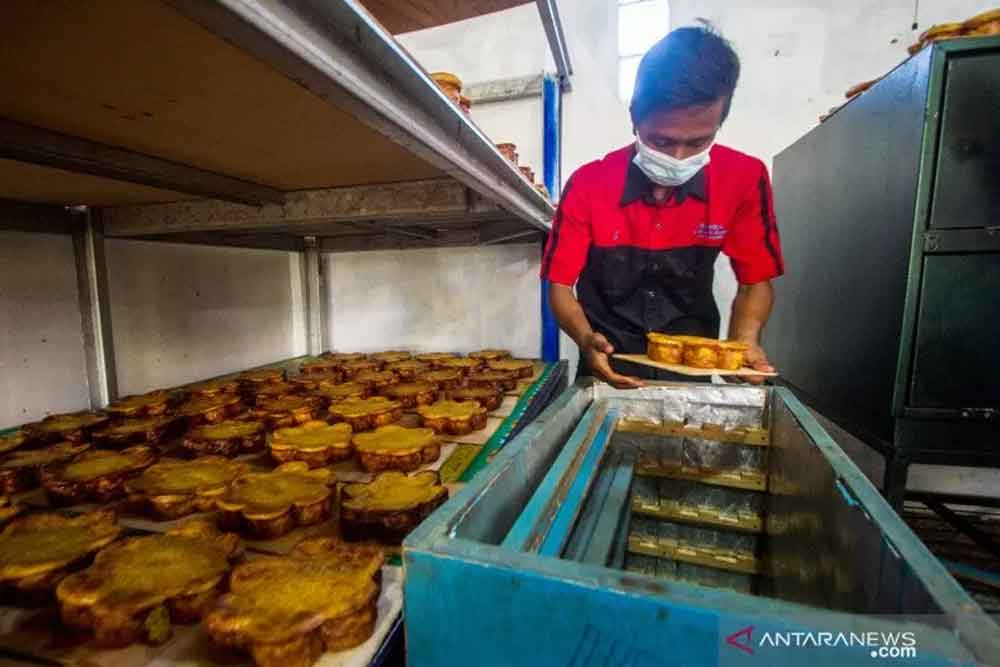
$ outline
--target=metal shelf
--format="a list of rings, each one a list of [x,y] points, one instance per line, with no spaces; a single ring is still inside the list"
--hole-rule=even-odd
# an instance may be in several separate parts
[[[98,4],[58,0],[46,3],[16,0],[0,7],[3,58],[0,72],[0,199],[49,205],[35,213],[19,205],[16,228],[30,230],[33,215],[49,222],[38,230],[54,231],[52,205],[99,207],[106,236],[288,250],[316,247],[325,252],[498,243],[539,239],[549,227],[554,207],[500,155],[489,138],[452,104],[385,28],[355,0],[101,0]],[[494,11],[525,2],[490,0],[471,3],[409,1],[393,8],[431,7],[420,19],[429,26],[467,17],[470,11]],[[547,34],[562,35],[552,1],[538,3]]]

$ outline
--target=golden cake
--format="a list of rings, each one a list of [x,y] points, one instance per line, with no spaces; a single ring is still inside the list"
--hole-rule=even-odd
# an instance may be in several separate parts
[[[412,353],[405,351],[385,351],[369,355],[370,358],[385,364],[397,363],[403,361],[412,359]]]
[[[976,15],[967,20],[962,24],[964,33],[971,36],[985,36],[1000,35],[1000,9],[993,9]]]
[[[353,381],[355,377],[361,373],[380,370],[384,364],[375,360],[367,359],[360,359],[362,360],[344,362],[340,367],[345,379]]]
[[[87,501],[106,502],[124,495],[124,484],[127,479],[135,476],[155,462],[156,455],[153,449],[147,446],[135,446],[119,451],[93,450],[83,453],[72,461],[43,466],[39,472],[40,481],[51,503],[55,505],[72,505]]]
[[[439,390],[450,390],[466,385],[466,379],[461,371],[453,369],[436,369],[418,375],[416,379],[419,381],[434,384]]]
[[[363,353],[344,353],[328,352],[321,356],[321,358],[328,359],[338,362],[341,364],[348,362],[352,362],[366,359],[367,355]]]
[[[470,373],[467,384],[471,387],[482,387],[494,389],[502,392],[514,390],[518,384],[519,378],[516,372],[511,371],[489,370]]]
[[[744,366],[746,352],[750,349],[750,345],[742,342],[734,341],[724,341],[719,344],[718,361],[718,368],[729,370],[738,370]]]
[[[339,423],[331,425],[324,421],[313,420],[293,428],[281,428],[271,434],[268,444],[272,458],[279,463],[286,463],[292,461],[304,461],[311,469],[351,458],[353,452],[351,444],[352,429],[348,423]]]
[[[647,356],[654,361],[671,364],[683,364],[684,345],[682,341],[674,337],[664,334],[656,332],[647,333]]]
[[[280,398],[260,402],[251,412],[254,418],[265,422],[270,429],[285,428],[304,423],[314,419],[319,415],[322,409],[322,401],[318,396],[305,395],[299,396],[291,395]]]
[[[318,357],[302,362],[299,368],[301,376],[317,375],[322,374],[337,375],[342,378],[342,374],[340,368],[345,361],[328,357]]]
[[[216,501],[216,506],[221,510],[220,525],[229,530],[237,530],[257,539],[272,539],[285,534],[297,526],[317,524],[325,520],[330,516],[333,503],[333,476],[331,471],[325,468],[310,470],[305,462],[295,461],[280,466],[269,472],[251,472],[238,477]]]
[[[412,471],[423,465],[435,462],[440,457],[440,444],[434,431],[429,428],[406,428],[396,425],[381,426],[375,431],[353,435],[353,444],[361,466],[366,472],[379,472],[387,470]]]
[[[507,350],[497,349],[486,349],[472,352],[468,356],[474,359],[480,359],[486,362],[486,361],[503,359],[511,357],[511,352]]]
[[[119,422],[107,425],[98,430],[93,432],[91,439],[94,447],[111,448],[120,448],[131,445],[138,444],[156,445],[171,437],[178,435],[179,428],[183,426],[183,420],[172,416],[161,415],[157,416],[146,416],[126,419]]]
[[[18,430],[6,435],[0,436],[0,455],[6,454],[25,445],[29,442],[29,436],[22,430]]]
[[[456,370],[465,375],[480,369],[484,366],[486,362],[480,359],[468,357],[455,357],[443,359],[435,362],[435,366],[440,369]]]
[[[284,382],[286,379],[286,373],[283,369],[275,368],[264,368],[242,372],[237,377],[242,391],[248,394],[255,394],[262,386],[267,384]]]
[[[529,360],[505,359],[487,361],[487,365],[490,370],[513,372],[520,378],[530,378],[534,373],[534,363]]]
[[[711,369],[716,368],[719,360],[719,340],[695,336],[675,336],[677,340],[681,341],[684,346],[683,357],[683,364],[694,368]]]
[[[0,526],[5,525],[20,514],[26,509],[24,505],[12,501],[9,496],[3,495],[0,498]]]
[[[27,426],[26,431],[29,438],[34,441],[47,443],[67,441],[78,443],[89,441],[92,432],[110,421],[108,415],[102,413],[86,412],[77,413],[50,416],[37,423]]]
[[[409,475],[394,471],[381,473],[370,483],[347,484],[343,488],[341,495],[340,525],[342,538],[352,541],[375,539],[390,544],[397,544],[448,498],[447,488],[440,484],[437,471],[424,471]]]
[[[125,482],[125,488],[130,503],[134,508],[151,514],[158,519],[174,519],[196,512],[202,512],[214,509],[214,501],[234,479],[249,471],[247,464],[234,462],[219,456],[205,456],[192,461],[173,459],[163,459],[146,469],[138,476]]]
[[[380,585],[381,581],[381,569],[385,563],[385,551],[383,547],[375,543],[346,542],[336,537],[311,537],[303,540],[294,547],[290,555],[296,557],[312,559],[321,558],[336,564],[340,568],[345,571],[359,571]]]
[[[431,353],[424,353],[415,355],[414,359],[420,362],[430,364],[432,367],[437,365],[441,361],[445,359],[455,358],[459,356],[454,353],[433,352]]]
[[[36,487],[39,483],[39,470],[46,465],[68,461],[91,447],[88,443],[79,443],[63,442],[50,445],[40,449],[17,450],[0,459],[0,494],[11,495]]]
[[[380,392],[388,398],[401,403],[404,408],[411,409],[419,405],[424,405],[432,403],[437,399],[438,391],[436,385],[426,382],[404,382],[386,387]]]
[[[430,74],[430,77],[447,97],[457,104],[460,104],[461,92],[463,84],[459,77],[454,74],[449,72],[439,71]]]
[[[384,370],[382,371],[363,371],[354,376],[353,382],[371,387],[374,393],[380,393],[381,390],[392,385],[396,384],[400,381],[398,376],[391,371]]]
[[[422,406],[417,409],[423,425],[439,433],[446,433],[454,435],[462,435],[485,428],[487,423],[487,410],[475,401],[459,401],[443,400],[427,406]]]
[[[255,405],[263,402],[284,397],[292,394],[296,394],[302,392],[304,388],[301,384],[290,382],[277,382],[263,385],[258,388],[254,396]]]
[[[178,395],[164,390],[157,390],[142,394],[129,396],[118,400],[108,406],[104,411],[117,418],[132,418],[144,416],[155,416],[162,415],[168,412]]]
[[[332,404],[329,409],[330,418],[334,422],[347,422],[355,432],[367,431],[375,428],[393,423],[401,419],[403,409],[401,403],[380,396],[363,399],[350,399]]]
[[[319,371],[307,374],[301,374],[290,379],[289,382],[298,386],[308,391],[314,391],[323,384],[337,384],[342,382],[343,378],[343,374],[338,370],[334,369],[323,371]]]
[[[30,514],[14,520],[0,532],[0,584],[24,592],[51,592],[67,574],[80,565],[91,555],[112,542],[121,534],[121,528],[117,525],[115,513],[106,509],[70,517],[59,513],[47,512]]]
[[[371,395],[370,387],[363,384],[353,382],[334,384],[320,384],[313,393],[325,401],[328,406],[337,403],[347,400],[357,400],[367,398]]]
[[[241,421],[230,420],[211,424],[205,424],[189,430],[182,442],[183,449],[196,456],[207,455],[217,455],[229,457],[261,450],[265,440],[265,424],[259,421]]]
[[[239,381],[233,377],[229,379],[218,379],[210,380],[190,385],[185,389],[193,396],[211,397],[218,396],[222,394],[236,394],[239,390]]]
[[[283,556],[258,558],[236,567],[230,578],[230,590],[204,618],[203,625],[213,642],[224,647],[249,652],[258,667],[310,667],[325,651],[341,651],[361,644],[374,633],[379,587],[367,569],[346,567],[335,559],[320,557]]]
[[[244,407],[239,394],[224,393],[212,396],[204,396],[200,395],[194,396],[178,407],[176,415],[185,418],[189,428],[208,423],[217,423],[240,414]]]
[[[387,364],[385,369],[394,373],[399,377],[401,381],[410,381],[420,374],[430,370],[430,364],[413,359],[401,361]]]
[[[446,392],[448,399],[454,401],[474,401],[490,412],[499,408],[503,401],[504,396],[501,391],[491,385],[480,385],[456,389]]]
[[[224,589],[230,564],[238,546],[237,535],[220,533],[208,524],[193,522],[185,526],[160,534],[128,538],[107,546],[98,553],[91,567],[65,577],[55,590],[62,619],[68,626],[93,633],[97,644],[106,647],[123,647],[139,641],[157,644],[169,639],[172,623],[187,624],[196,622],[211,608]]]

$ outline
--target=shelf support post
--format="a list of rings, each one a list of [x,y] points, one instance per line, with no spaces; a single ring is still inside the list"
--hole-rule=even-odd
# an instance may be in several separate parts
[[[553,75],[546,73],[543,79],[542,99],[543,107],[543,177],[544,183],[554,201],[559,197],[561,178],[561,122],[562,116],[561,99],[562,91],[559,80]],[[548,299],[549,285],[548,280],[541,280],[541,308],[542,360],[549,362],[559,361],[560,356],[560,331]]]
[[[305,319],[307,331],[307,350],[309,355],[319,355],[327,350],[326,332],[328,302],[322,265],[323,257],[317,238],[313,236],[306,236],[304,240],[305,248],[303,252],[304,282],[304,295]]]
[[[94,409],[100,409],[118,398],[118,386],[110,306],[104,232],[99,210],[83,209],[75,212],[82,219],[73,228],[73,240],[77,275],[78,297],[86,365],[90,407]]]

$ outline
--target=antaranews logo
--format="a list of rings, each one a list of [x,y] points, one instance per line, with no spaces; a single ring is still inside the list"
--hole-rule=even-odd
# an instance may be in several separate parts
[[[754,626],[747,626],[725,637],[726,645],[749,655],[755,655],[755,649],[770,648],[782,649],[787,648],[803,649],[808,648],[866,648],[873,659],[896,659],[915,658],[917,654],[917,644],[916,635],[913,631],[891,632],[829,632],[783,631],[763,632],[754,642]]]

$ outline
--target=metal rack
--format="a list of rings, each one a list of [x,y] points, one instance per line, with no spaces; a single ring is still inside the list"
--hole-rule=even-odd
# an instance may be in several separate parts
[[[371,13],[355,0],[303,0],[275,3],[264,0],[103,0],[96,4],[65,0],[42,4],[19,0],[0,7],[4,51],[13,55],[0,68],[0,230],[73,234],[91,401],[98,408],[117,395],[104,251],[105,237],[301,252],[305,271],[303,288],[310,354],[322,351],[326,303],[321,276],[321,253],[542,241],[549,227],[554,206],[498,152],[490,139],[442,93],[379,20],[401,33],[526,4],[525,0],[481,0],[465,3],[368,0]],[[570,64],[554,0],[535,1],[557,68],[557,95],[569,87]],[[558,152],[544,171],[550,181],[557,175]]]

